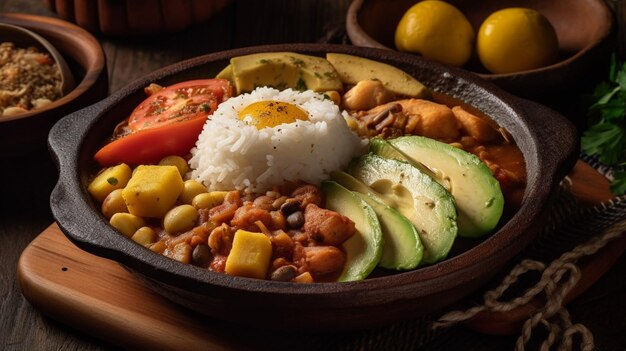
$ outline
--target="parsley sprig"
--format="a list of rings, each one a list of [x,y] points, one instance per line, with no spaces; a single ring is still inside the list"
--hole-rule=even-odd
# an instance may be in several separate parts
[[[581,139],[581,147],[588,155],[596,155],[602,163],[615,167],[614,179],[611,185],[611,192],[616,195],[626,194],[626,62],[619,62],[613,54],[611,61],[608,81],[602,82],[596,86],[592,96],[593,104],[588,108],[589,129],[584,132]]]

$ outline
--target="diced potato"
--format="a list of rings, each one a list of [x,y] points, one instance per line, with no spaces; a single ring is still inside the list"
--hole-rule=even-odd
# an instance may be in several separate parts
[[[124,188],[131,177],[132,169],[126,164],[122,163],[122,164],[108,168],[99,173],[88,186],[88,191],[100,204],[106,197],[110,193],[114,190]]]
[[[189,244],[188,244],[184,242],[176,245],[175,245],[170,254],[171,258],[183,263],[189,264],[191,262],[192,248]]]
[[[236,276],[264,279],[266,276],[272,253],[272,246],[269,238],[265,235],[261,233],[257,233],[241,230],[237,230],[234,236],[233,245],[230,253],[227,258],[225,268],[226,273]]]
[[[176,166],[165,166],[143,165],[137,167],[126,187],[123,189],[123,196],[130,213],[138,216],[159,218],[163,217],[168,210],[172,208],[183,188],[183,181]]]

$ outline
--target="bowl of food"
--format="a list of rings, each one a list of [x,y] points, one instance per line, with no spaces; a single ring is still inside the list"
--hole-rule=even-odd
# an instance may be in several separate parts
[[[553,93],[578,87],[590,70],[602,66],[608,51],[607,39],[611,31],[613,19],[611,12],[604,0],[583,0],[571,2],[547,1],[482,1],[478,3],[470,1],[430,1],[400,0],[396,1],[364,0],[355,0],[351,4],[346,17],[346,27],[349,38],[354,45],[405,51],[465,68],[517,95],[535,98],[547,93]]]
[[[0,22],[4,24],[3,30],[10,30],[3,38],[3,58],[11,59],[3,64],[2,114],[0,112],[0,155],[4,157],[13,157],[36,151],[45,151],[47,136],[52,125],[62,117],[72,112],[97,102],[108,94],[108,83],[104,53],[96,39],[84,30],[67,22],[52,18],[21,14],[0,14]],[[10,37],[16,42],[4,41]],[[29,35],[34,39],[29,41]]]
[[[410,318],[450,305],[483,285],[540,230],[553,190],[577,159],[578,144],[574,127],[562,116],[538,104],[516,98],[466,72],[394,51],[335,45],[293,44],[244,48],[202,56],[164,68],[137,81],[100,102],[64,118],[51,130],[49,144],[60,168],[60,179],[50,199],[52,211],[62,231],[83,250],[118,261],[154,290],[177,303],[217,319],[264,328],[331,330],[365,328]]]

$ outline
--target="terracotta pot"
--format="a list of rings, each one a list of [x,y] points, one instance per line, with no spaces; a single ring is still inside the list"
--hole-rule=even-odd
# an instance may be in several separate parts
[[[86,251],[117,261],[133,272],[157,292],[184,306],[217,319],[226,320],[258,328],[274,328],[312,330],[332,330],[365,328],[414,317],[448,306],[481,287],[510,259],[526,246],[540,230],[549,205],[552,192],[565,174],[573,167],[578,155],[578,139],[574,126],[560,115],[540,105],[514,97],[469,73],[393,51],[334,45],[308,44],[293,44],[245,48],[202,56],[167,67],[132,83],[101,102],[69,116],[58,123],[51,133],[49,143],[60,167],[60,180],[51,197],[51,207],[61,229],[73,242]],[[470,249],[457,252],[442,262],[407,272],[371,278],[359,282],[302,284],[250,279],[213,272],[180,263],[146,249],[125,237],[112,228],[86,190],[88,178],[96,168],[93,155],[118,122],[144,98],[143,88],[153,82],[166,85],[200,76],[214,76],[227,65],[231,57],[267,51],[291,51],[322,56],[328,51],[356,55],[392,64],[412,75],[432,89],[461,100],[485,112],[510,132],[524,154],[528,176],[528,182],[521,208],[492,235],[483,240],[475,241]],[[75,123],[85,120],[89,123]]]
[[[117,0],[44,0],[44,4],[62,18],[74,22],[92,32],[113,36],[143,36],[160,33],[177,32],[188,28],[193,25],[207,20],[230,4],[232,0]]]

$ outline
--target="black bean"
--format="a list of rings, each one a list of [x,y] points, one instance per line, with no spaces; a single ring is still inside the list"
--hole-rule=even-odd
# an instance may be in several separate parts
[[[208,265],[209,262],[211,258],[211,250],[208,245],[204,244],[198,244],[194,249],[192,253],[192,259],[194,264],[198,266],[204,267],[204,266]]]
[[[290,199],[285,202],[285,203],[281,205],[280,209],[282,213],[286,216],[288,216],[293,213],[300,210],[301,205],[299,201]]]
[[[287,266],[282,266],[273,271],[270,277],[271,280],[276,281],[290,281],[297,276],[297,269],[295,266],[291,265],[285,265]]]
[[[305,221],[304,216],[302,211],[296,211],[287,216],[286,220],[288,225],[292,228],[296,229],[302,227]]]

